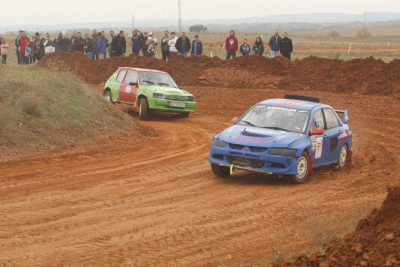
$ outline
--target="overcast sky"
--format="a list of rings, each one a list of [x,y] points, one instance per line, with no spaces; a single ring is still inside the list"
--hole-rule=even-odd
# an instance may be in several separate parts
[[[64,1],[44,0],[20,0],[16,1],[2,0],[0,19],[0,25],[33,24],[52,24],[106,21],[127,21],[131,20],[131,14],[135,14],[135,20],[168,19],[175,19],[177,15],[177,0],[109,0],[105,1],[97,0],[68,0]],[[227,0],[182,0],[183,19],[211,19],[238,18],[278,14],[299,13],[337,12],[354,13],[377,11],[395,12],[400,11],[400,0],[247,0],[243,1]]]

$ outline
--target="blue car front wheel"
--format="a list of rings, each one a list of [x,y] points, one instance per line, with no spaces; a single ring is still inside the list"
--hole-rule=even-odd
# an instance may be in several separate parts
[[[218,175],[217,176],[225,178],[230,176],[230,171],[229,167],[217,165],[218,164],[211,164],[211,168],[214,174]]]
[[[293,183],[300,184],[306,181],[309,175],[310,165],[309,167],[310,162],[307,154],[305,153],[303,153],[297,160],[297,172],[295,175],[291,175],[290,178],[291,182]]]

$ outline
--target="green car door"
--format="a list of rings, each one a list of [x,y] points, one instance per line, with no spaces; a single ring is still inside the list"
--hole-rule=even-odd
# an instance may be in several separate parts
[[[119,101],[131,104],[134,104],[136,100],[136,95],[138,88],[138,75],[137,71],[131,70],[127,70],[127,72],[124,79],[120,85],[119,90]]]

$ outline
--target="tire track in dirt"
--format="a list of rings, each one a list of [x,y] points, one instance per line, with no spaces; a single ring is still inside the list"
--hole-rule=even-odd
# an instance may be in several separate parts
[[[110,150],[96,149],[86,154],[80,150],[74,157],[73,149],[67,156],[51,156],[40,163],[40,158],[0,164],[0,265],[131,265],[136,266],[157,265],[200,266],[240,262],[246,258],[254,262],[269,259],[273,247],[287,251],[302,249],[312,244],[308,220],[321,218],[337,222],[338,231],[344,234],[348,217],[357,220],[366,214],[365,206],[374,207],[386,196],[386,185],[394,182],[399,169],[397,152],[399,133],[393,132],[400,122],[395,116],[400,111],[396,100],[385,97],[374,97],[374,103],[367,96],[314,93],[323,101],[339,108],[349,108],[355,141],[354,166],[350,171],[334,172],[327,168],[321,169],[304,185],[294,186],[267,176],[239,172],[230,179],[218,179],[211,174],[207,161],[209,143],[214,134],[226,127],[233,116],[239,115],[258,100],[284,95],[284,91],[254,90],[232,90],[220,88],[186,88],[194,93],[199,103],[199,110],[193,117],[186,119],[160,115],[142,125],[162,131],[158,137],[145,137],[141,140],[132,140],[127,136]],[[123,145],[134,141],[138,142],[135,146]],[[110,140],[110,145],[115,144],[115,140]],[[391,164],[384,164],[389,158]]]

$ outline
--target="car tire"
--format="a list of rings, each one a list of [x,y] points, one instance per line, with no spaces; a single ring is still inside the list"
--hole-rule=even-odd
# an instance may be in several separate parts
[[[148,103],[146,98],[142,98],[140,99],[139,110],[139,118],[142,120],[146,120],[148,118],[149,112]]]
[[[217,165],[218,164],[211,164],[211,168],[214,174],[220,177],[221,177],[225,178],[230,176],[230,171],[229,167]]]
[[[345,169],[348,158],[348,153],[347,146],[345,145],[343,145],[339,152],[338,157],[337,163],[336,163],[335,168],[336,170],[340,170]]]
[[[190,116],[190,112],[183,112],[185,113],[180,113],[180,116],[183,117],[189,117]]]
[[[303,153],[297,160],[297,174],[293,175],[292,175],[289,177],[291,182],[295,184],[299,184],[303,183],[308,179],[310,168],[309,164],[310,164],[309,158],[307,154],[305,153]]]
[[[103,96],[106,101],[112,104],[114,104],[114,102],[112,98],[112,95],[110,90],[106,90],[105,92],[104,90]]]

